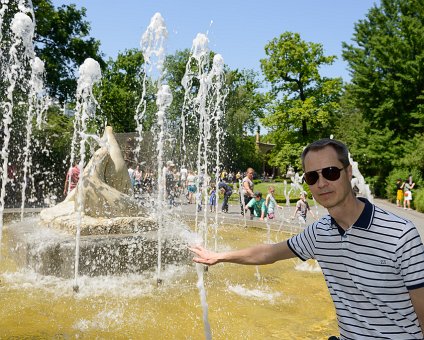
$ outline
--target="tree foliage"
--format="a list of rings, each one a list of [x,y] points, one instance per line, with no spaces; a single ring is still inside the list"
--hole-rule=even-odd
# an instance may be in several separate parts
[[[339,115],[339,99],[341,94],[342,82],[340,78],[330,78],[322,77],[319,72],[320,67],[332,64],[336,56],[325,56],[323,48],[321,44],[303,41],[297,33],[286,32],[269,42],[265,47],[266,58],[261,60],[261,67],[266,79],[271,83],[271,93],[274,99],[270,114],[263,119],[263,124],[270,129],[270,138],[276,145],[271,162],[275,165],[283,166],[295,163],[299,157],[302,146],[315,139],[330,136],[335,121]]]
[[[101,109],[100,115],[104,116],[107,123],[113,127],[115,132],[131,132],[135,131],[136,123],[134,117],[141,99],[143,89],[142,85],[144,77],[144,59],[141,51],[133,49],[118,54],[116,60],[109,59],[106,67],[102,75],[102,81],[97,91],[99,105]],[[145,131],[149,130],[152,125],[152,116],[156,109],[154,102],[154,95],[155,91],[152,87],[151,81],[147,81],[146,85],[147,89],[145,99],[148,104],[146,111],[143,129]]]
[[[84,20],[86,13],[86,8],[77,9],[76,5],[63,5],[56,9],[50,0],[33,0],[34,9],[36,21],[36,30],[34,39],[35,43],[35,49],[37,56],[45,62],[46,74],[46,84],[50,95],[62,102],[71,100],[75,98],[76,86],[76,71],[86,58],[90,57],[98,61],[102,68],[106,67],[100,52],[100,42],[89,36],[90,32],[90,26],[88,22]]]
[[[227,85],[229,92],[226,101],[225,120],[224,124],[225,128],[225,137],[223,141],[223,145],[225,152],[223,159],[224,163],[228,169],[245,169],[250,166],[258,168],[261,164],[261,160],[255,148],[254,138],[248,138],[248,135],[252,135],[255,131],[260,119],[264,117],[268,101],[268,96],[261,91],[262,85],[258,79],[258,75],[251,70],[236,70],[227,71],[226,76]]]
[[[382,0],[381,5],[372,7],[364,20],[360,20],[355,26],[354,44],[343,44],[343,56],[348,63],[352,73],[352,89],[357,107],[361,109],[363,116],[373,128],[396,130],[396,134],[406,138],[412,138],[417,131],[421,131],[424,123],[423,105],[424,75],[424,2],[412,0]]]
[[[380,196],[385,194],[385,181],[391,169],[402,166],[407,167],[411,172],[413,168],[424,170],[422,163],[414,150],[418,150],[422,141],[422,129],[424,121],[423,103],[424,77],[424,3],[413,0],[382,0],[380,6],[376,5],[370,9],[365,19],[361,20],[356,24],[352,44],[343,43],[343,57],[348,62],[352,77],[347,93],[351,104],[343,107],[346,128],[349,124],[349,120],[352,116],[346,113],[346,107],[356,107],[355,115],[361,123],[357,128],[351,125],[351,130],[344,130],[353,144],[352,152],[362,158],[366,176],[373,181],[375,193]]]
[[[228,90],[225,102],[223,120],[220,124],[222,131],[221,149],[223,153],[221,157],[223,167],[230,169],[248,166],[257,156],[253,139],[246,138],[248,133],[253,131],[259,118],[263,116],[263,109],[265,105],[266,97],[259,92],[261,85],[254,72],[247,70],[231,70],[225,67],[225,85]],[[181,115],[183,106],[188,104],[184,101],[187,96],[181,83],[185,73],[191,51],[187,50],[178,51],[173,55],[167,56],[165,66],[167,71],[165,78],[172,90],[173,96],[173,101],[170,111],[170,117],[175,123],[171,123],[178,138],[182,138],[181,125]],[[187,153],[193,157],[197,153],[198,133],[198,117],[190,114],[185,131]],[[195,79],[192,85],[190,96],[196,96],[199,88],[199,82]],[[175,154],[182,152],[180,141],[174,147]],[[209,60],[213,60],[214,52],[211,52]],[[210,69],[212,64],[205,66]],[[217,143],[213,139],[212,143]]]

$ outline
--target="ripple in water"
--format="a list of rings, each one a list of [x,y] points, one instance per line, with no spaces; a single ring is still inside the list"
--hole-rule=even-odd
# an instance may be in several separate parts
[[[227,289],[232,292],[241,296],[257,300],[266,301],[273,303],[275,299],[281,296],[281,293],[277,292],[268,292],[258,289],[248,289],[244,287],[241,285],[228,285]]]

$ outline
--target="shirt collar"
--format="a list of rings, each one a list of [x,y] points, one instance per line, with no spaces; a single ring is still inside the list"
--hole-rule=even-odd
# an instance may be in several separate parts
[[[375,206],[366,199],[361,197],[357,197],[358,199],[364,203],[365,203],[365,206],[361,214],[357,220],[352,226],[352,228],[357,228],[366,230],[370,228],[374,216]],[[344,231],[337,223],[333,217],[331,217],[331,222],[333,226],[338,227],[339,231],[343,231],[341,234],[344,234]]]

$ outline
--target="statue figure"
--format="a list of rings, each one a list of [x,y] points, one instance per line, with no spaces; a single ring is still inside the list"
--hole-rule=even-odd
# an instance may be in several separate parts
[[[137,201],[130,195],[131,191],[131,184],[127,167],[118,144],[113,134],[111,127],[106,127],[104,134],[101,140],[102,146],[94,154],[84,169],[83,174],[80,178],[81,183],[69,193],[65,200],[53,207],[42,210],[40,214],[41,221],[50,225],[67,224],[66,229],[70,229],[71,219],[75,225],[75,220],[78,210],[78,205],[82,203],[82,215],[84,218],[84,222],[91,223],[94,219],[101,220],[102,224],[111,224],[110,219],[114,219],[119,218],[128,220],[128,218],[141,217],[146,218],[148,215],[147,210],[139,205]],[[95,228],[98,233],[100,228]]]

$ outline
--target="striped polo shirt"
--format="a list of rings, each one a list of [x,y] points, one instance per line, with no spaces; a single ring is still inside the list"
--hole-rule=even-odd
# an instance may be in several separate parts
[[[288,240],[288,246],[301,260],[316,259],[321,267],[329,290],[335,305],[341,339],[358,339],[362,338],[383,339],[424,339],[408,291],[424,286],[424,247],[417,230],[411,222],[384,210],[363,199],[365,208],[356,222],[345,232],[329,214],[307,228],[301,233]]]

